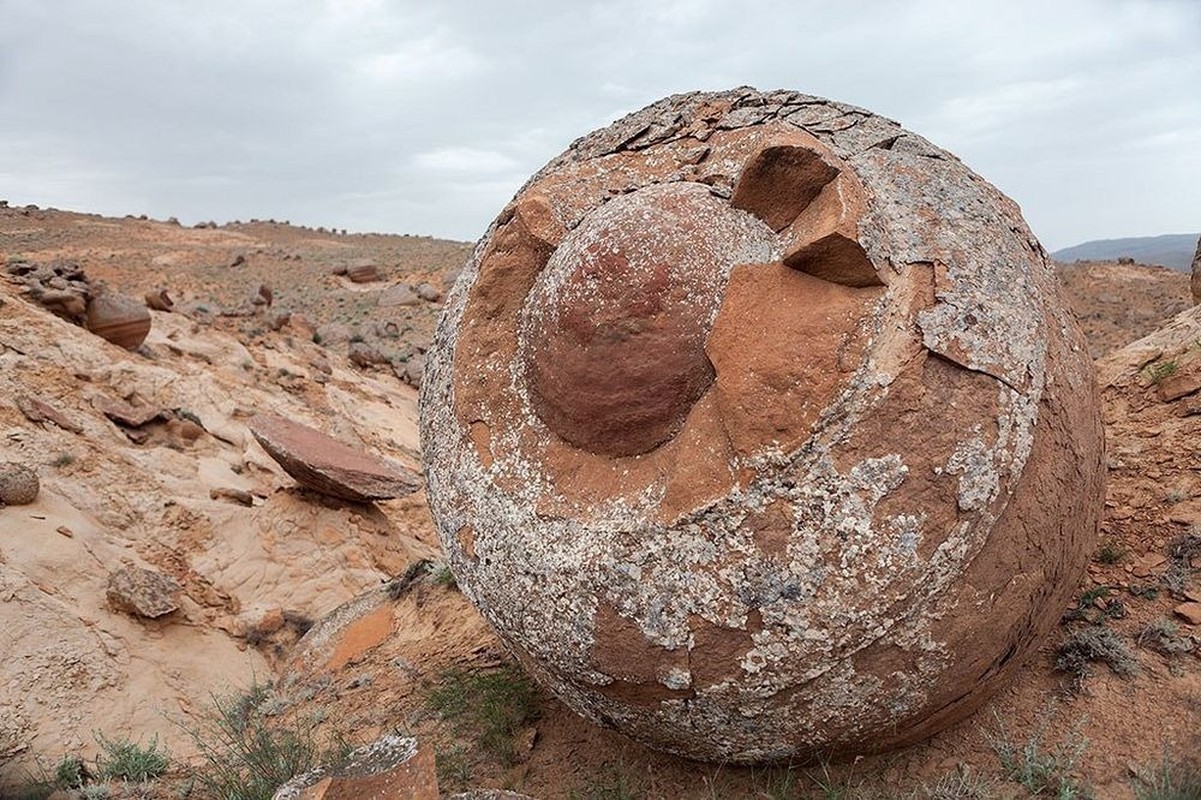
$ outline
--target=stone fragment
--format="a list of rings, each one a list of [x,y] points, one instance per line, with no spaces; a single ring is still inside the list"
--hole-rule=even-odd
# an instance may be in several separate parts
[[[36,501],[40,488],[40,482],[36,472],[27,466],[17,462],[0,462],[0,507],[7,505],[27,505]]]
[[[1195,393],[1201,389],[1201,371],[1191,371],[1179,372],[1162,379],[1157,386],[1157,393],[1162,402],[1172,402],[1181,398]]]
[[[249,507],[253,506],[254,502],[254,498],[252,494],[244,490],[227,487],[215,487],[209,491],[210,499],[217,500],[223,500]]]
[[[158,618],[169,614],[179,609],[179,596],[183,588],[175,579],[154,570],[135,567],[123,567],[110,574],[106,591],[106,599],[115,610],[147,618]]]
[[[251,298],[252,305],[270,307],[273,302],[273,293],[269,286],[261,283]]]
[[[292,477],[304,486],[326,495],[356,502],[367,502],[398,497],[412,493],[420,486],[419,476],[405,468],[388,464],[311,427],[278,416],[260,415],[250,420],[249,426],[251,433],[268,454]]]
[[[112,343],[129,350],[134,350],[143,342],[151,329],[152,321],[150,313],[144,305],[127,296],[111,291],[104,291],[92,297],[88,304],[85,324],[88,330]]]
[[[401,283],[389,288],[380,295],[377,305],[381,307],[399,307],[417,305],[421,299],[408,284]]]
[[[1201,602],[1187,602],[1178,605],[1173,609],[1174,613],[1191,625],[1201,625]]]
[[[144,295],[144,301],[146,306],[151,309],[166,312],[173,310],[174,303],[168,294],[166,288],[159,288],[149,292]]]
[[[36,398],[25,395],[17,395],[16,400],[18,408],[29,421],[37,423],[48,421],[67,431],[78,434],[82,432],[82,428],[60,411],[51,405]]]
[[[373,261],[367,260],[358,260],[347,267],[346,277],[351,281],[355,283],[362,283],[373,282],[381,280],[380,272],[378,267]]]
[[[403,361],[394,361],[392,365],[394,373],[400,380],[415,388],[420,388],[424,371],[425,357],[419,354],[413,354]]]
[[[421,438],[430,508],[459,585],[528,669],[578,713],[648,744],[686,757],[732,763],[845,758],[915,743],[969,715],[1003,686],[1058,622],[1094,549],[1104,498],[1104,443],[1093,367],[1050,264],[1013,203],[951,155],[871,112],[790,92],[741,90],[670,97],[581,139],[537,173],[497,216],[449,293],[421,376]]]
[[[155,420],[162,418],[167,412],[159,406],[142,403],[135,404],[128,401],[101,397],[97,397],[92,400],[93,406],[111,420],[119,425],[131,428],[139,428]]]
[[[290,780],[276,790],[272,800],[437,800],[439,794],[432,746],[420,744],[412,737],[389,734],[370,744],[352,751],[337,765],[319,768]]]
[[[348,359],[357,366],[364,368],[388,363],[389,359],[376,347],[366,342],[350,342],[348,350]]]
[[[440,301],[442,297],[442,291],[429,282],[422,282],[417,285],[414,291],[419,298],[428,302],[436,303]]]

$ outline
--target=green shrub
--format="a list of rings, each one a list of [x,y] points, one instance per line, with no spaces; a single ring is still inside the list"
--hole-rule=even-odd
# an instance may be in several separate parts
[[[114,779],[135,782],[143,782],[160,776],[165,773],[169,765],[169,759],[165,750],[159,750],[157,737],[153,738],[147,747],[126,739],[109,739],[97,731],[95,738],[101,749],[101,753],[97,759],[98,776],[107,780]]]

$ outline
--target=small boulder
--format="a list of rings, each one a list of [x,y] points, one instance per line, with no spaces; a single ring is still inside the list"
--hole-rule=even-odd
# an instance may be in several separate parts
[[[348,342],[351,335],[351,330],[346,324],[336,323],[327,323],[317,327],[313,334],[313,341],[324,346],[333,346]]]
[[[433,749],[429,746],[420,746],[414,737],[389,734],[370,744],[351,751],[338,765],[319,768],[294,778],[277,789],[272,800],[367,800],[374,798],[393,800],[436,800],[439,796]]]
[[[153,291],[147,292],[144,296],[144,301],[146,306],[153,310],[168,312],[172,310],[175,302],[170,298],[165,288],[159,288]]]
[[[145,618],[158,618],[174,612],[179,608],[178,602],[182,587],[176,580],[157,571],[135,567],[124,567],[110,574],[105,597],[114,609]]]
[[[9,505],[26,505],[34,502],[37,498],[40,488],[40,483],[36,472],[23,464],[15,462],[0,462],[0,506]]]
[[[442,292],[432,284],[428,282],[422,282],[416,286],[415,291],[418,297],[428,302],[439,302],[442,298]]]
[[[1201,626],[1201,602],[1187,602],[1177,605],[1174,609],[1174,613],[1190,625],[1196,625]]]
[[[85,325],[88,330],[112,343],[129,350],[134,350],[143,343],[151,328],[152,320],[148,309],[142,304],[127,296],[114,292],[106,291],[93,296],[87,305]]]
[[[347,267],[346,277],[351,281],[355,283],[363,283],[379,281],[381,277],[378,266],[372,261],[368,260],[360,260],[353,263]]]
[[[1201,304],[1201,237],[1199,237],[1194,257],[1191,266],[1191,279],[1190,284],[1191,294],[1194,305]]]
[[[308,426],[278,416],[260,415],[250,420],[249,426],[251,433],[268,454],[292,477],[301,484],[322,494],[355,502],[366,502],[403,496],[416,491],[420,484],[419,476],[410,470],[387,463]]]
[[[377,305],[381,307],[391,307],[410,306],[418,304],[421,300],[418,296],[408,284],[401,283],[391,287],[383,292],[378,300]]]
[[[365,368],[388,363],[387,357],[374,346],[362,341],[350,342],[348,350],[348,357],[350,361],[360,368]]]

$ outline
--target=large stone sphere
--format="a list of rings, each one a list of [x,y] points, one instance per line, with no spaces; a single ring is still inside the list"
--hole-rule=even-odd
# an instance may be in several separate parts
[[[581,139],[534,176],[489,227],[450,295],[425,367],[421,427],[430,506],[459,585],[525,666],[579,714],[658,748],[692,758],[738,763],[842,757],[913,743],[969,715],[1004,683],[1057,621],[1094,545],[1103,498],[1103,435],[1090,360],[1046,257],[1014,203],[951,155],[888,120],[854,107],[796,93],[744,90],[670,97]]]

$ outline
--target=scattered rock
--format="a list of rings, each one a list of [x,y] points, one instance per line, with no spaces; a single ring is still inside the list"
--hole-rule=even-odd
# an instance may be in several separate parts
[[[267,453],[292,477],[304,486],[326,495],[356,502],[367,502],[404,496],[417,490],[420,485],[419,476],[405,468],[390,465],[313,428],[276,416],[258,415],[249,422],[250,431]]]
[[[247,263],[246,258],[244,254],[237,254],[234,258],[229,265],[230,268],[241,266]]]
[[[19,409],[28,420],[35,423],[40,423],[48,421],[67,431],[78,434],[82,432],[82,428],[55,408],[42,400],[24,395],[18,395],[15,400]]]
[[[425,356],[418,354],[413,354],[406,361],[393,361],[393,372],[402,381],[417,389],[421,387],[425,363]]]
[[[415,289],[415,294],[423,300],[436,303],[442,299],[442,292],[430,283],[426,282],[421,282]]]
[[[353,263],[347,267],[346,276],[349,280],[355,283],[363,283],[379,281],[381,277],[378,266],[373,262],[369,260],[360,260]]]
[[[144,305],[125,295],[112,291],[104,291],[93,296],[88,303],[85,324],[88,330],[112,343],[129,350],[134,350],[143,342],[151,329],[152,321],[151,315]]]
[[[348,350],[348,357],[350,361],[361,368],[365,368],[388,363],[388,358],[376,347],[365,342],[350,342]]]
[[[1201,390],[1201,371],[1189,371],[1187,372],[1179,372],[1162,379],[1157,386],[1157,393],[1162,402],[1171,402]]]
[[[265,320],[267,326],[270,330],[278,332],[291,321],[293,314],[289,309],[274,309],[267,314]]]
[[[157,571],[135,567],[124,567],[110,574],[105,596],[114,609],[146,618],[158,618],[174,612],[179,608],[178,602],[182,587],[176,580]]]
[[[1201,625],[1201,602],[1187,602],[1176,606],[1173,610],[1175,614],[1183,619],[1190,625]]]
[[[421,301],[418,296],[408,284],[401,283],[391,287],[384,291],[380,296],[377,305],[381,307],[399,307],[416,305]]]
[[[436,800],[439,796],[433,750],[429,745],[421,745],[412,737],[390,734],[370,744],[352,751],[336,766],[319,768],[288,781],[275,792],[272,800]]]
[[[0,507],[7,505],[27,505],[36,501],[40,488],[39,478],[34,470],[18,462],[0,462]]]
[[[92,400],[93,406],[111,420],[119,425],[130,428],[139,428],[166,415],[166,411],[160,407],[148,404],[135,404],[122,400],[101,397],[97,397]]]
[[[270,307],[273,302],[273,291],[265,284],[260,284],[258,288],[251,298],[252,305],[260,305]]]
[[[209,494],[210,499],[228,501],[249,507],[253,506],[254,502],[254,497],[250,492],[239,489],[224,487],[217,487],[210,490]]]
[[[348,342],[352,334],[349,326],[342,323],[326,323],[316,328],[312,338],[314,342],[327,347],[340,345]]]
[[[153,310],[168,312],[172,310],[174,306],[174,302],[169,296],[165,288],[161,288],[148,292],[144,296],[144,301],[146,306]]]
[[[482,238],[446,304],[422,379],[421,435],[430,506],[457,581],[524,664],[569,706],[646,744],[686,757],[737,764],[875,753],[919,741],[971,714],[1010,679],[1058,622],[1094,549],[1104,498],[1104,442],[1093,366],[1046,256],[1012,202],[946,151],[863,109],[788,92],[741,90],[673,96],[584,137],[530,179]]]

